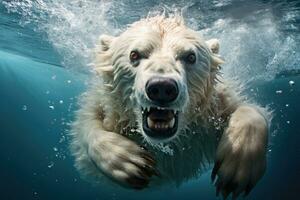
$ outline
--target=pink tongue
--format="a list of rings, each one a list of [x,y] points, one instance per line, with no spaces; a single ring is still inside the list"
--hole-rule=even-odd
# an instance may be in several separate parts
[[[172,111],[168,110],[163,110],[151,109],[148,116],[152,121],[165,121],[167,122],[173,119],[174,115]]]

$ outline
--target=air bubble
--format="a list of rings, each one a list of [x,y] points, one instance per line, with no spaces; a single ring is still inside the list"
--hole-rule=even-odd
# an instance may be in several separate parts
[[[294,81],[290,80],[289,83],[290,86],[292,86],[296,83]]]
[[[48,165],[48,166],[46,167],[51,168],[54,166],[54,162],[52,160]]]
[[[23,111],[27,111],[27,106],[25,105],[23,105],[22,108]]]

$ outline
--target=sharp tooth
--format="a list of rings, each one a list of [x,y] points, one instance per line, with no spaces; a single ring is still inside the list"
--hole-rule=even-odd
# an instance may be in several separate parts
[[[175,118],[173,117],[171,121],[169,123],[169,127],[172,128],[174,127],[175,123]]]
[[[148,117],[147,116],[147,120],[148,126],[149,128],[153,128],[154,124],[154,122]]]

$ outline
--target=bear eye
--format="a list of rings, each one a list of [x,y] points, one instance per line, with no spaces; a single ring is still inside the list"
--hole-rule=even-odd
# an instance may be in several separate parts
[[[196,61],[196,57],[195,53],[191,52],[193,53],[190,53],[186,56],[185,61],[190,64],[194,64]]]
[[[130,61],[133,62],[134,62],[138,61],[141,57],[140,53],[139,52],[134,50],[135,51],[131,51],[130,54],[129,58],[130,56]]]

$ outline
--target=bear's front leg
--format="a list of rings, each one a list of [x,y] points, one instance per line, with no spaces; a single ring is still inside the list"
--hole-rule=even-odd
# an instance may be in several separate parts
[[[97,129],[99,130],[93,130],[98,132],[98,134],[93,134],[89,135],[88,142],[88,155],[98,169],[114,181],[119,183],[125,186],[131,187],[137,189],[141,189],[147,186],[149,182],[152,175],[157,173],[154,167],[155,163],[154,159],[152,157],[144,148],[139,146],[132,141],[119,134]]]
[[[231,192],[234,200],[240,193],[245,192],[246,196],[262,176],[264,174],[266,166],[266,154],[268,135],[268,127],[267,122],[263,115],[254,107],[246,105],[240,106],[234,111],[229,120],[229,124],[222,136],[217,148],[215,164],[212,173],[212,180],[214,181],[216,176],[218,177],[215,184],[216,185],[217,195],[220,191],[225,199]]]

